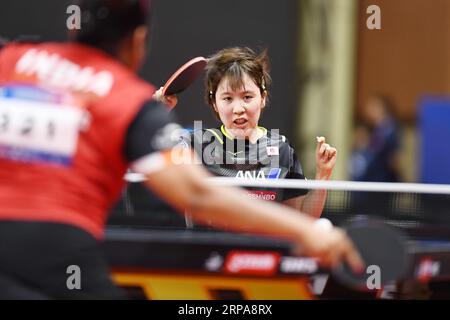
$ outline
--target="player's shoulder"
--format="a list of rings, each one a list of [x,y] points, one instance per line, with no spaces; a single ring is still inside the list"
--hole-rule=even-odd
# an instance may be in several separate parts
[[[133,104],[140,105],[153,101],[153,95],[156,89],[153,85],[128,70],[120,68],[111,68],[113,79],[113,90],[110,91],[108,95],[108,104],[127,105]],[[160,104],[152,104],[153,108],[160,108]],[[163,108],[167,110],[167,107]]]
[[[155,86],[145,80],[137,74],[133,72],[129,69],[117,64],[116,61],[111,61],[111,71],[113,72],[116,85],[115,87],[117,92],[119,92],[128,98],[131,96],[139,97],[138,96],[142,95],[150,99],[156,90]],[[128,94],[131,89],[134,95]]]

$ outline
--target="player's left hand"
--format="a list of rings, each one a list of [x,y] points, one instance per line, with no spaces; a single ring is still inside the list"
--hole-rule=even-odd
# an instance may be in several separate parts
[[[326,141],[325,137],[317,137],[316,140],[317,142],[315,155],[316,165],[316,179],[321,180],[329,180],[333,170],[336,162],[337,156],[337,152],[336,148],[330,146]]]

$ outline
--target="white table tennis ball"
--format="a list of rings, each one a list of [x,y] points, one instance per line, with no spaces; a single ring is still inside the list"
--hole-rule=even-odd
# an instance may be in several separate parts
[[[329,220],[325,218],[321,218],[317,220],[314,223],[315,226],[324,230],[331,231],[333,227],[333,225],[330,220]]]

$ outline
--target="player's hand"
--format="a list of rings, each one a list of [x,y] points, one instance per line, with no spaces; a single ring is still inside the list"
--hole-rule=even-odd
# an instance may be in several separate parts
[[[176,95],[166,96],[163,95],[162,90],[163,92],[163,87],[161,87],[154,93],[153,98],[155,100],[164,103],[169,109],[173,109],[177,104],[178,103],[178,99]]]
[[[337,150],[333,147],[326,143],[325,137],[317,137],[316,140],[317,144],[315,153],[316,169],[316,180],[328,180],[330,177],[335,166],[337,157]]]
[[[344,230],[333,226],[325,227],[319,223],[302,235],[302,240],[299,249],[301,254],[317,258],[319,262],[319,264],[327,268],[337,268],[341,262],[346,262],[355,273],[359,273],[363,271],[365,267],[364,262],[359,254],[350,238],[347,235]]]

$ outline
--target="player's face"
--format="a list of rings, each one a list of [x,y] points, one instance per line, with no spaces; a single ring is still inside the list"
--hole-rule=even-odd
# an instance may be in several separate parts
[[[215,97],[215,103],[214,107],[226,129],[238,139],[244,139],[249,138],[257,127],[261,112],[265,105],[265,97],[262,96],[259,88],[250,76],[244,73],[243,80],[243,87],[237,90],[232,90],[227,77],[222,79],[218,86]]]

